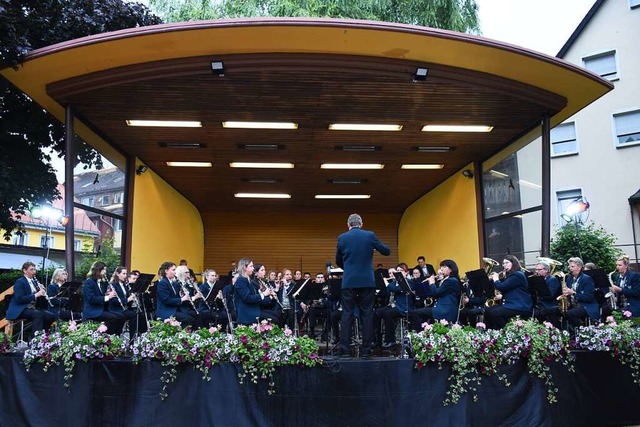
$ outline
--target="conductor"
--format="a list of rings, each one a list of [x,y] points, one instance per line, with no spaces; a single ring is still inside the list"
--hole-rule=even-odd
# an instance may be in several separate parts
[[[362,229],[363,221],[360,215],[353,213],[348,218],[347,223],[349,230],[338,237],[336,256],[336,264],[344,270],[341,292],[341,301],[343,310],[341,323],[340,352],[340,357],[349,357],[349,346],[351,336],[354,306],[358,305],[362,319],[363,339],[362,358],[371,358],[371,346],[374,339],[373,326],[373,307],[375,295],[375,281],[373,271],[373,251],[376,250],[384,256],[390,255],[390,248],[380,241],[373,232]]]

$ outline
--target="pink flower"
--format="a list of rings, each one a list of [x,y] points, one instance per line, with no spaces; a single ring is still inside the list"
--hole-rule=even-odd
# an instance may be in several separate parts
[[[105,324],[104,323],[100,323],[102,324],[98,327],[97,331],[101,333],[103,333],[107,331],[107,328]]]
[[[422,325],[422,327],[424,331],[428,331],[432,329],[432,325],[426,322],[425,321]]]
[[[209,329],[209,333],[213,334],[219,331],[218,330],[216,327],[210,327]]]
[[[69,322],[69,330],[72,331],[76,331],[77,329],[77,325],[76,321],[73,320]]]
[[[522,320],[518,320],[514,323],[519,327],[520,327],[524,326],[524,322]]]
[[[615,322],[614,318],[613,316],[609,316],[606,318],[606,322],[609,323]]]
[[[445,319],[440,319],[439,323],[443,325],[448,325],[448,321]]]
[[[552,328],[554,327],[553,324],[547,321],[546,321],[542,323],[545,325],[543,326],[546,326],[548,328]]]
[[[476,328],[479,329],[486,329],[486,324],[482,322],[477,322],[476,324]]]
[[[452,325],[452,329],[462,329],[462,326],[457,323],[456,323]]]
[[[624,317],[628,318],[632,317],[632,313],[630,311],[626,310],[623,313]]]
[[[291,329],[287,328],[289,327],[287,326],[284,331],[285,336],[291,336],[292,334],[292,333]]]

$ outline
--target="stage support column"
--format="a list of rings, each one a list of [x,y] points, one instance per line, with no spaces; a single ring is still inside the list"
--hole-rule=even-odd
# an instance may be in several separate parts
[[[551,191],[551,163],[550,120],[549,115],[545,115],[542,120],[542,208],[542,219],[541,242],[541,256],[545,257],[549,257],[550,253],[551,213],[550,205]]]
[[[68,280],[73,282],[74,278],[75,249],[74,244],[74,172],[73,174],[75,154],[73,151],[74,127],[74,116],[71,107],[67,106],[65,112],[65,213],[68,217],[68,221],[65,227],[65,257],[66,269],[68,273]]]

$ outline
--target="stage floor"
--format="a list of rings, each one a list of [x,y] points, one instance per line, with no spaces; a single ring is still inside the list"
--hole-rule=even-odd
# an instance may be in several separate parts
[[[26,372],[20,355],[0,355],[0,423],[3,427],[46,426],[233,426],[394,426],[398,425],[443,426],[593,426],[640,424],[640,387],[632,382],[630,370],[607,354],[579,352],[576,356],[576,373],[569,373],[564,366],[554,366],[552,371],[558,390],[558,404],[548,404],[542,381],[531,379],[523,364],[504,367],[501,371],[508,376],[512,386],[507,387],[495,377],[486,377],[478,388],[478,402],[465,395],[457,405],[442,406],[448,387],[449,369],[432,366],[416,371],[412,360],[376,357],[372,359],[328,360],[321,368],[280,368],[275,375],[275,395],[269,395],[267,384],[238,383],[239,366],[227,363],[213,367],[210,373],[211,381],[202,381],[202,374],[190,366],[179,366],[176,381],[168,386],[169,398],[160,400],[162,367],[159,362],[144,362],[136,366],[128,359],[77,363],[69,390],[63,386],[64,367],[57,366],[44,373],[39,365]]]

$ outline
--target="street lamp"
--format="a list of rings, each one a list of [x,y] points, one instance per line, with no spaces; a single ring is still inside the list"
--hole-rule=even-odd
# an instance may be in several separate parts
[[[69,217],[64,215],[63,211],[50,205],[34,205],[30,211],[30,216],[35,219],[39,219],[42,221],[46,221],[44,249],[42,268],[46,273],[45,283],[48,283],[48,272],[46,268],[46,260],[48,259],[50,250],[49,239],[51,232],[51,224],[52,220],[57,222],[64,226],[68,223]]]
[[[575,227],[577,247],[579,257],[582,258],[580,246],[579,233],[579,228],[584,224],[585,220],[584,216],[582,214],[588,211],[590,207],[589,202],[583,197],[579,197],[571,202],[568,206],[565,213],[561,214],[561,218],[568,224],[573,223]]]

